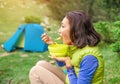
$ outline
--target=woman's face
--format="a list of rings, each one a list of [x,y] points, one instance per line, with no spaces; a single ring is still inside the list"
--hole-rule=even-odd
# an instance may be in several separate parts
[[[71,45],[72,43],[71,39],[70,38],[70,26],[69,21],[66,17],[64,18],[63,19],[61,23],[61,26],[59,30],[59,34],[61,37],[64,44],[66,44]]]

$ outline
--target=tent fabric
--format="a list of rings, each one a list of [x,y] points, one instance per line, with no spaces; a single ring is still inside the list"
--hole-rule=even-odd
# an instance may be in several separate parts
[[[25,37],[24,33],[24,31],[21,36],[20,34],[20,36],[15,45],[15,46],[20,48],[24,48],[24,43],[25,39],[24,35]]]
[[[21,38],[24,38],[24,45],[23,50],[26,51],[39,52],[43,52],[47,50],[48,50],[48,45],[43,42],[41,36],[44,32],[44,30],[42,26],[38,24],[25,24],[21,25],[12,37],[7,41],[2,45],[4,45],[4,49],[9,52],[10,52],[14,50],[18,47],[20,47],[15,44],[19,41],[20,38],[23,34],[24,32],[24,37]]]
[[[12,37],[7,41],[3,44],[5,50],[9,52],[16,49],[15,46],[16,43],[20,36],[24,30],[25,26],[24,28],[25,25],[21,25]]]

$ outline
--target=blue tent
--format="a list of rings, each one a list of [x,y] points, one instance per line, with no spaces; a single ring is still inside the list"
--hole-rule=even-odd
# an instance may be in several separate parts
[[[24,24],[20,26],[12,37],[7,41],[3,44],[5,50],[9,52],[15,50],[15,49],[21,47],[19,48],[23,48],[21,49],[25,51],[38,52],[43,52],[47,50],[48,49],[48,45],[43,42],[41,38],[41,36],[44,32],[44,30],[42,26],[38,24]]]

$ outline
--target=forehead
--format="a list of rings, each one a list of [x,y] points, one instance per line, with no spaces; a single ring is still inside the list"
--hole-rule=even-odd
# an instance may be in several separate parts
[[[69,19],[68,21],[67,17],[64,17],[61,23],[64,24],[69,24]]]

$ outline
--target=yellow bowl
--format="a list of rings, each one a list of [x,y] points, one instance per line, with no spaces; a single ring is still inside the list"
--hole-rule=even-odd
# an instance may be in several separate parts
[[[48,48],[50,55],[53,56],[63,57],[67,56],[69,46],[68,48],[68,45],[64,44],[51,44],[53,45],[49,45]]]

